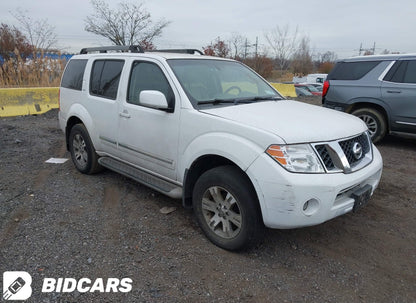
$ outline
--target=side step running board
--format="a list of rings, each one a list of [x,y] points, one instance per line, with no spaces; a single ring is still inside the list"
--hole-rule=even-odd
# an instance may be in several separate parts
[[[182,187],[155,176],[135,167],[109,157],[100,157],[98,160],[99,164],[109,169],[121,174],[134,180],[147,186],[168,196],[172,198],[179,199],[182,197]]]

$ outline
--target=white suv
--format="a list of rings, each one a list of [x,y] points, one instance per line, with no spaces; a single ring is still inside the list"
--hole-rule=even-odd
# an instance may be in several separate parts
[[[286,100],[262,78],[240,62],[195,54],[193,50],[145,52],[139,47],[107,47],[83,49],[80,55],[73,56],[67,65],[61,82],[59,121],[75,166],[81,173],[92,174],[105,167],[136,180],[173,198],[182,198],[184,207],[193,207],[198,222],[207,237],[218,246],[231,250],[245,248],[261,236],[260,231],[264,226],[272,228],[293,228],[318,224],[361,207],[367,202],[379,183],[382,171],[382,159],[379,152],[371,142],[365,123],[353,116],[312,105]],[[131,52],[107,52],[112,50]]]

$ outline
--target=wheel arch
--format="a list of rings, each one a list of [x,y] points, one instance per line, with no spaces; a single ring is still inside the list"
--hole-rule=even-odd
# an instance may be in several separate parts
[[[194,187],[198,179],[202,174],[211,169],[216,167],[223,166],[231,166],[236,167],[240,171],[242,176],[247,179],[247,180],[251,186],[251,189],[257,198],[256,205],[260,211],[260,204],[257,196],[257,192],[252,181],[245,171],[239,166],[234,162],[227,158],[219,155],[213,154],[210,154],[201,156],[195,160],[189,168],[185,170],[185,173],[183,187],[183,200],[182,200],[184,208],[192,208],[192,195]],[[261,210],[259,213],[261,214]]]
[[[390,129],[390,118],[388,114],[389,110],[386,110],[385,105],[380,102],[373,102],[379,100],[372,100],[370,103],[368,100],[362,99],[358,99],[360,100],[354,100],[354,101],[346,110],[346,112],[351,114],[353,112],[359,109],[365,108],[369,108],[377,110],[384,118],[386,122],[387,127],[387,131],[391,130]]]
[[[77,124],[84,124],[80,118],[76,116],[71,116],[68,120],[65,128],[66,146],[67,150],[69,150],[69,138],[72,127]]]
[[[96,145],[95,138],[92,133],[93,131],[93,121],[87,110],[80,104],[77,103],[72,105],[69,111],[69,117],[66,122],[65,131],[67,150],[69,150],[69,138],[70,132],[73,126],[77,124],[83,124],[86,128],[90,136],[94,146]]]

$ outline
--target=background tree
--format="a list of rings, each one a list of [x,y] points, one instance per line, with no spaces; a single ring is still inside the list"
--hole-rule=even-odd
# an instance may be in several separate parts
[[[335,52],[331,51],[327,51],[327,52],[318,55],[320,63],[329,62],[334,63],[338,58]]]
[[[253,69],[264,78],[268,78],[272,75],[273,67],[273,60],[264,55],[259,55],[250,58],[246,58],[243,62],[247,65],[249,66]]]
[[[17,9],[16,11],[11,13],[16,19],[20,25],[20,30],[24,33],[28,40],[35,50],[41,50],[47,52],[56,47],[57,41],[57,35],[55,31],[55,27],[48,23],[47,19],[43,19],[35,20],[28,16],[26,12],[21,9]]]
[[[320,64],[318,68],[318,72],[321,73],[327,73],[327,74],[331,71],[334,66],[334,63],[332,62],[324,62]]]
[[[329,73],[332,69],[337,59],[337,57],[336,53],[331,51],[328,51],[324,53],[320,53],[317,55],[317,59],[314,63],[316,68],[320,73]]]
[[[116,45],[132,45],[139,44],[144,41],[147,44],[152,44],[153,38],[161,36],[163,30],[170,22],[163,19],[155,22],[151,19],[151,15],[143,6],[143,4],[137,4],[125,2],[119,3],[117,9],[111,9],[107,3],[101,0],[90,0],[93,7],[94,13],[85,19],[85,30],[92,33],[106,38]]]
[[[6,24],[2,23],[0,26],[0,55],[3,59],[5,61],[15,58],[17,53],[22,59],[25,59],[32,54],[33,50],[32,45],[28,41],[26,37],[15,27],[11,27]]]
[[[292,33],[288,24],[282,27],[277,26],[270,31],[265,33],[264,35],[271,49],[274,54],[275,58],[278,68],[282,71],[287,70],[290,64],[290,59],[296,50],[298,38],[298,26]]]
[[[205,55],[221,57],[225,58],[230,56],[230,48],[226,42],[219,37],[216,40],[209,45],[205,47],[203,47],[203,50]]]
[[[247,43],[247,38],[238,33],[233,33],[230,38],[230,47],[231,55],[233,59],[240,60],[245,57],[245,50],[246,44],[250,43],[248,41]]]
[[[310,51],[310,43],[309,38],[305,37],[303,37],[300,42],[298,47],[294,55],[293,54],[292,65],[291,63],[292,70],[295,75],[300,75],[302,76],[311,73],[313,70],[313,66],[312,57]]]

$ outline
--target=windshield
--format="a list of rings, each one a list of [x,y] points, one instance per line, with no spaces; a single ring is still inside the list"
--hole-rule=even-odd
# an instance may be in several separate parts
[[[231,103],[236,104],[240,103],[257,102],[267,100],[283,99],[269,84],[244,65],[235,61],[212,60],[190,59],[170,59],[168,62],[194,107],[204,104],[226,104]]]

